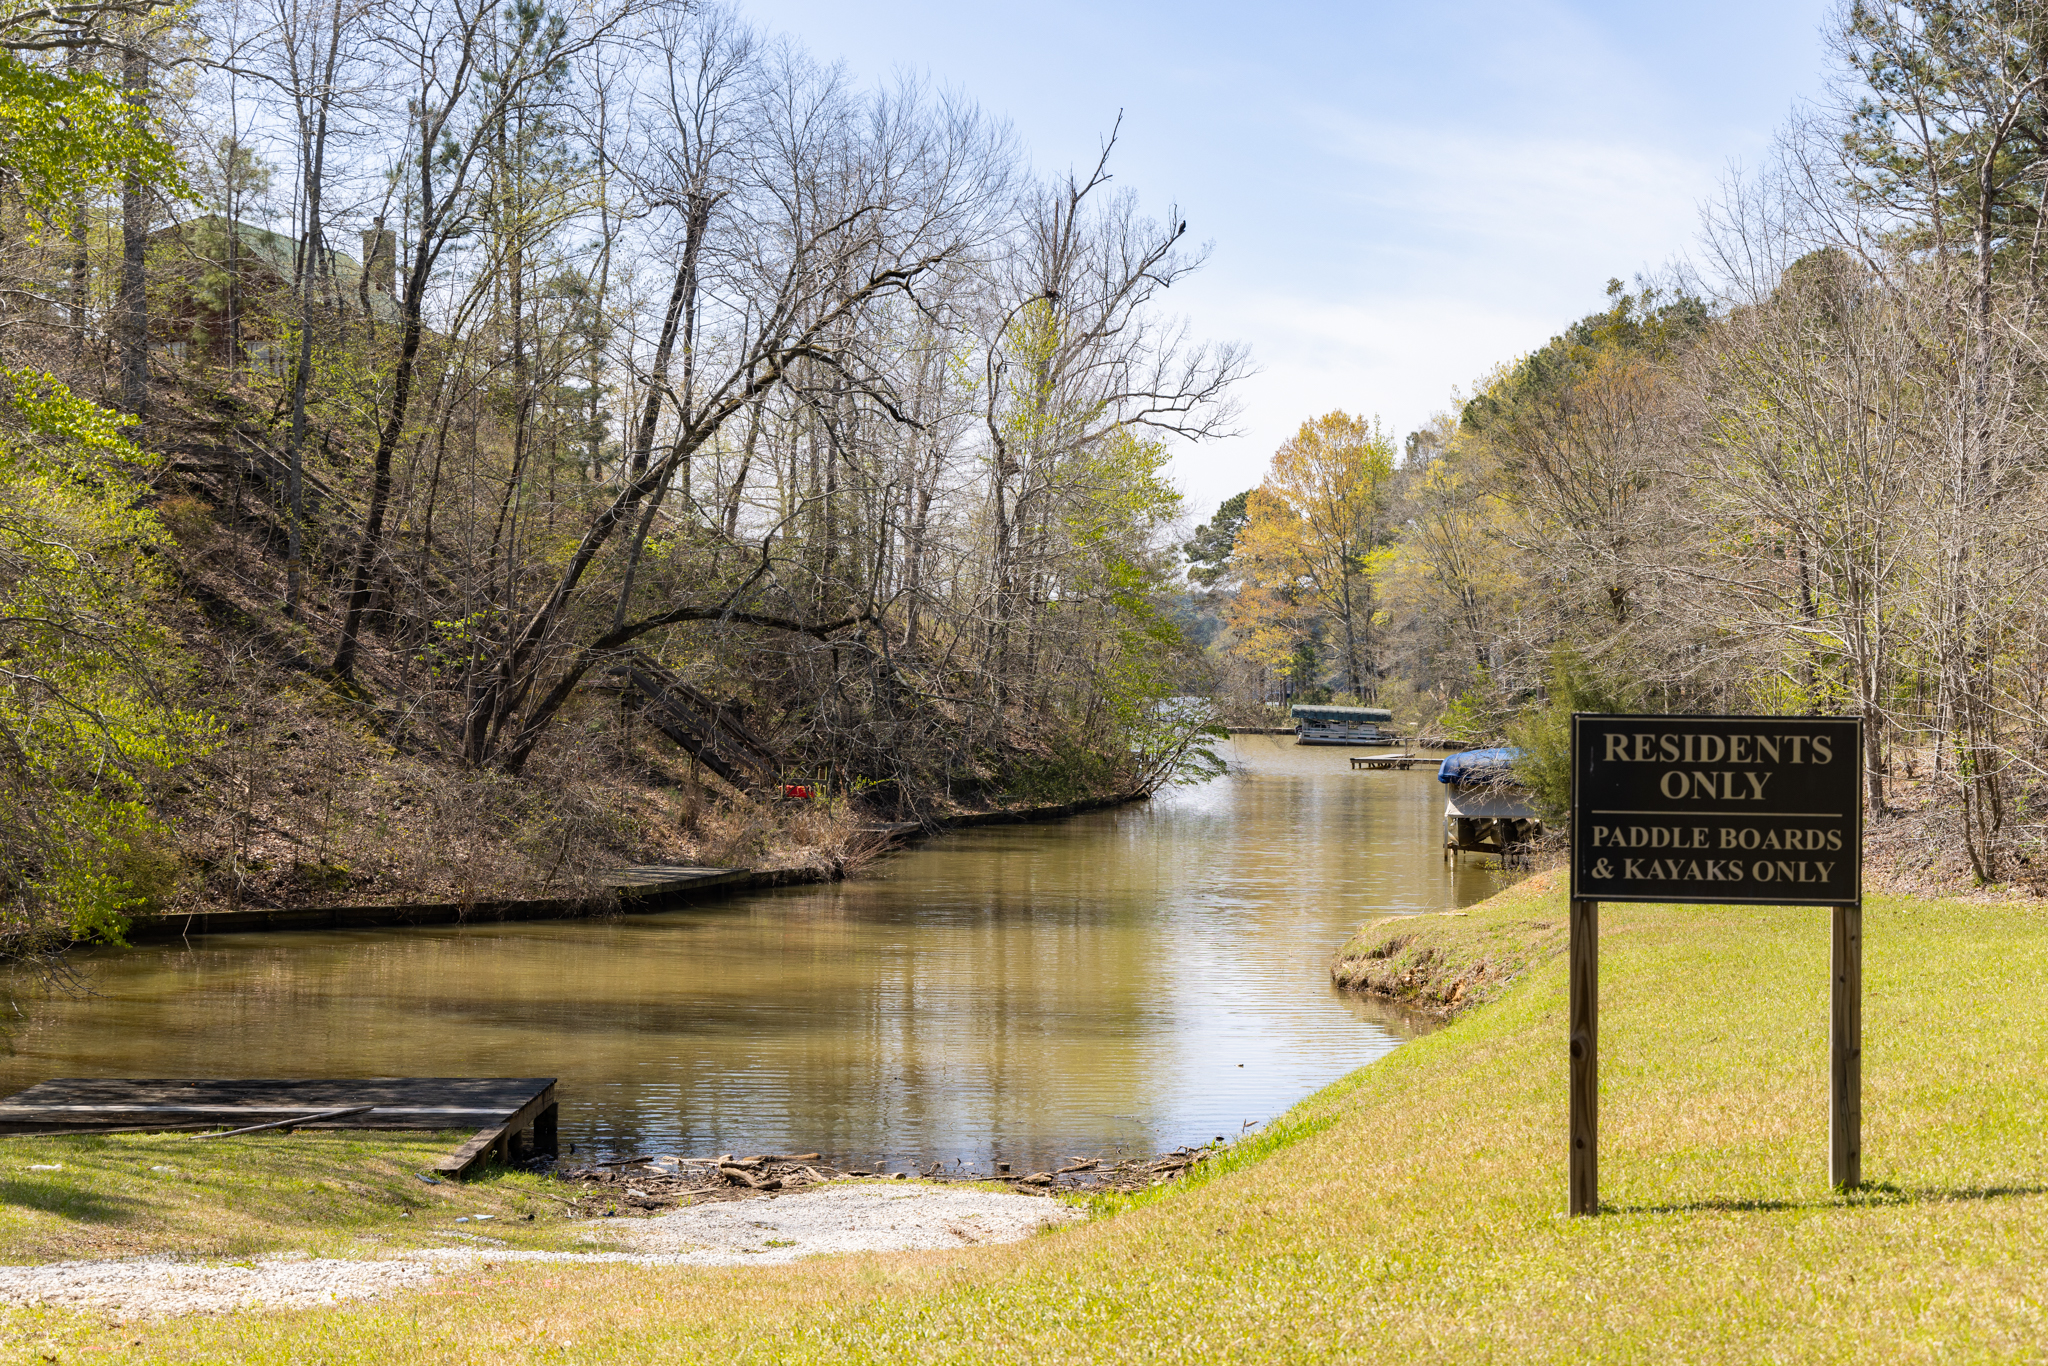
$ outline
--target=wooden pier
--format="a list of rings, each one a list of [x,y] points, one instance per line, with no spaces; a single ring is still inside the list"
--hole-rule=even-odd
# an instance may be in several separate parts
[[[1355,756],[1350,757],[1350,765],[1353,770],[1377,770],[1392,769],[1407,770],[1420,760],[1420,756],[1413,753],[1401,753],[1403,754]]]
[[[749,869],[676,865],[635,865],[600,875],[598,879],[603,885],[625,895],[643,897],[668,897],[700,889],[721,886],[746,879],[752,873]]]
[[[556,1079],[459,1077],[291,1080],[65,1078],[49,1080],[0,1100],[0,1136],[183,1130],[283,1128],[435,1131],[476,1127],[472,1137],[433,1167],[446,1177],[461,1178],[494,1155],[508,1163],[531,1153],[553,1153],[557,1146]]]

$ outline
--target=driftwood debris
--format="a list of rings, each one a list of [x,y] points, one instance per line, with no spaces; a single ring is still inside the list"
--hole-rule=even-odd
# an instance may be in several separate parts
[[[819,1154],[737,1156],[727,1153],[714,1156],[646,1155],[555,1167],[556,1177],[580,1188],[573,1202],[586,1213],[627,1212],[652,1213],[689,1204],[762,1197],[842,1180],[907,1179],[911,1172],[840,1169],[821,1163]],[[949,1183],[994,1182],[1032,1194],[1132,1192],[1163,1184],[1194,1170],[1217,1150],[1183,1148],[1145,1160],[1077,1156],[1055,1169],[1012,1175],[1007,1164],[998,1164],[996,1173],[933,1163],[921,1179]]]

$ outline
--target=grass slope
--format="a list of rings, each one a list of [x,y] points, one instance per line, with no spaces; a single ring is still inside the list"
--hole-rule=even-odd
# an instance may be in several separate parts
[[[1839,1197],[1826,1187],[1826,911],[1608,906],[1602,912],[1602,1218],[1564,1219],[1564,961],[1543,956],[1497,1000],[1315,1095],[1196,1185],[1140,1198],[1112,1217],[1008,1247],[710,1272],[528,1265],[475,1270],[430,1291],[363,1308],[228,1317],[121,1329],[59,1311],[16,1311],[0,1323],[0,1340],[25,1358],[307,1361],[913,1361],[1886,1362],[2048,1359],[2048,1018],[2048,915],[2030,908],[1874,899],[1866,911],[1866,1193]],[[1554,921],[1564,913],[1557,891],[1515,889],[1491,913]]]
[[[268,1134],[206,1140],[166,1133],[0,1139],[0,1263],[14,1264],[144,1255],[172,1255],[229,1260],[284,1252],[363,1257],[387,1248],[456,1246],[482,1232],[525,1248],[575,1247],[579,1235],[565,1229],[564,1200],[543,1177],[500,1170],[477,1182],[422,1181],[419,1176],[470,1135],[468,1130],[440,1134],[395,1132]],[[457,1228],[457,1218],[473,1222],[486,1215],[474,1228]]]
[[[1553,872],[1534,875],[1471,909],[1379,918],[1363,926],[1340,950],[1332,975],[1338,985],[1439,1015],[1473,1008],[1495,999],[1533,964],[1568,949],[1568,921],[1548,895],[1560,874]]]

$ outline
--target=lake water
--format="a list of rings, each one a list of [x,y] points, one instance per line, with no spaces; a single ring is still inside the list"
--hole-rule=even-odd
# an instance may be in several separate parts
[[[818,1152],[842,1164],[1012,1163],[1033,1170],[1071,1155],[1141,1155],[1239,1133],[1409,1037],[1414,1022],[1330,986],[1328,965],[1357,922],[1372,916],[1466,906],[1502,885],[1469,854],[1453,872],[1438,854],[1443,796],[1431,763],[1409,772],[1351,772],[1348,749],[1297,747],[1291,737],[1238,737],[1231,775],[1124,808],[1053,823],[960,831],[889,858],[861,881],[758,892],[693,908],[610,920],[373,931],[234,935],[80,955],[92,995],[20,995],[0,1071],[5,1092],[56,1076],[205,1077],[488,1075],[559,1077],[562,1141],[585,1151]]]

